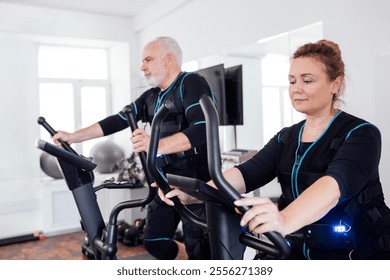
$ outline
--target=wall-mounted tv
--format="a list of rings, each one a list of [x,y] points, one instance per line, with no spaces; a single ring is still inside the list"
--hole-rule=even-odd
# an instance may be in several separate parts
[[[208,83],[216,99],[217,104],[216,105],[219,117],[219,125],[228,125],[228,117],[226,111],[225,88],[225,70],[223,64],[219,64],[208,68],[201,69],[195,72],[204,77]]]
[[[239,65],[231,67],[225,69],[225,96],[226,110],[228,121],[228,125],[243,125],[244,120],[243,119],[243,86],[242,69],[242,65]]]
[[[242,64],[224,69],[224,64],[219,64],[214,66],[195,71],[206,79],[210,86],[216,98],[217,102],[216,106],[219,116],[219,125],[225,126],[226,125],[243,125],[243,89],[242,68]]]

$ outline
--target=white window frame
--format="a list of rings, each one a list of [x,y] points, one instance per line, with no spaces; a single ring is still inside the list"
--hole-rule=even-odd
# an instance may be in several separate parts
[[[111,97],[110,84],[109,80],[81,79],[72,79],[50,78],[39,78],[39,84],[44,83],[61,84],[65,83],[73,85],[74,114],[75,114],[74,122],[74,126],[76,130],[82,128],[82,123],[81,114],[82,116],[81,107],[81,88],[86,87],[101,87],[105,88],[106,96],[106,108],[107,116],[111,114]],[[76,152],[83,154],[82,143],[74,144]],[[100,139],[104,140],[105,138]]]

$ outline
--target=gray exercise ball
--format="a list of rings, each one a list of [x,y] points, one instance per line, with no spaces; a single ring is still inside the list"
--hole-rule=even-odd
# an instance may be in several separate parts
[[[95,144],[92,148],[90,152],[90,157],[92,157],[92,161],[98,166],[94,169],[98,172],[103,173],[110,173],[114,171],[114,166],[118,163],[120,159],[124,157],[124,153],[122,149],[116,144],[109,140],[105,140],[107,141],[102,141]]]
[[[58,162],[56,157],[46,152],[42,152],[41,156],[40,157],[40,166],[42,171],[47,175],[55,179],[62,179],[63,175],[59,167]]]

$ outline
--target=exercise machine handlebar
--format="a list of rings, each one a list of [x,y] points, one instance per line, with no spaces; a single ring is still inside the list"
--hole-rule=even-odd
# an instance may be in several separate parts
[[[147,163],[148,169],[151,175],[154,179],[158,187],[162,190],[164,194],[168,193],[171,189],[165,177],[161,172],[162,172],[157,165],[158,145],[159,143],[161,127],[166,116],[174,109],[174,105],[170,100],[164,102],[157,112],[154,116],[151,127],[151,133],[149,146],[149,150],[147,156]],[[202,228],[207,228],[206,221],[197,216],[184,206],[176,196],[171,199],[173,201],[175,209],[185,218],[186,218],[194,224]]]
[[[52,128],[46,121],[44,117],[39,117],[37,121],[38,123],[39,124],[43,126],[49,133],[52,137],[56,134],[57,134],[57,131]],[[58,139],[58,140],[64,148],[66,150],[76,155],[78,155],[78,153],[66,142],[61,139]]]
[[[134,108],[133,104],[124,107],[122,111],[124,112],[127,118],[128,123],[132,131],[134,131],[138,128],[137,123],[134,116]],[[141,152],[137,155],[139,155],[140,161],[144,171],[146,181],[150,186],[153,182],[153,178],[151,176],[147,167],[146,156],[147,158],[146,152]]]
[[[122,210],[128,208],[133,208],[146,205],[150,203],[154,198],[156,194],[156,188],[152,187],[153,179],[148,170],[146,162],[146,153],[142,151],[139,155],[141,163],[148,186],[149,190],[148,194],[144,198],[127,201],[120,203],[113,208],[115,209],[112,210],[108,224],[114,226],[117,222],[117,217]],[[134,109],[132,104],[124,107],[122,111],[126,114],[127,120],[129,125],[132,132],[138,128],[137,123],[134,116]]]
[[[200,104],[206,119],[207,148],[208,152],[209,171],[212,179],[224,196],[232,203],[242,197],[226,180],[223,175],[221,169],[221,156],[219,142],[219,134],[218,125],[219,123],[217,111],[210,97],[205,95],[201,97]],[[245,235],[241,235],[240,239],[246,240],[247,238],[251,243],[251,247],[256,247],[271,255],[279,258],[283,258],[287,257],[290,251],[290,247],[287,241],[278,232],[268,232],[264,234],[275,246],[270,246],[270,244],[259,239],[256,239],[256,242],[253,241],[253,237],[248,237]],[[238,207],[242,214],[249,210],[249,207],[245,206],[246,207]]]
[[[85,171],[90,172],[96,167],[96,164],[83,157],[82,157],[67,150],[58,148],[57,146],[47,142],[41,139],[37,139],[35,143],[35,146],[48,153],[60,159],[61,159],[70,164]]]

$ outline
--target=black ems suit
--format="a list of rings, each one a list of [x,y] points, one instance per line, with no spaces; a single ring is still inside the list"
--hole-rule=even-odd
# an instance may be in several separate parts
[[[185,134],[191,143],[192,149],[177,154],[163,155],[158,160],[158,165],[162,168],[163,172],[197,178],[206,182],[210,180],[207,161],[205,119],[199,103],[200,97],[205,94],[212,96],[211,90],[205,79],[197,74],[182,72],[170,86],[164,92],[157,88],[153,88],[143,93],[133,104],[137,121],[140,120],[151,124],[154,116],[164,101],[171,100],[175,108],[166,118],[161,128],[161,138],[180,132]],[[143,243],[148,252],[158,259],[174,259],[178,252],[173,237],[181,218],[175,209],[161,201],[157,194],[155,198],[147,207],[147,213],[146,224],[143,237]],[[183,218],[183,232],[187,253],[190,259],[210,259],[208,240],[202,229],[196,227],[188,221]],[[100,123],[105,135],[110,134],[128,127],[127,119],[121,111],[119,114],[107,118]],[[187,206],[194,213],[204,218],[204,204],[196,204]]]

